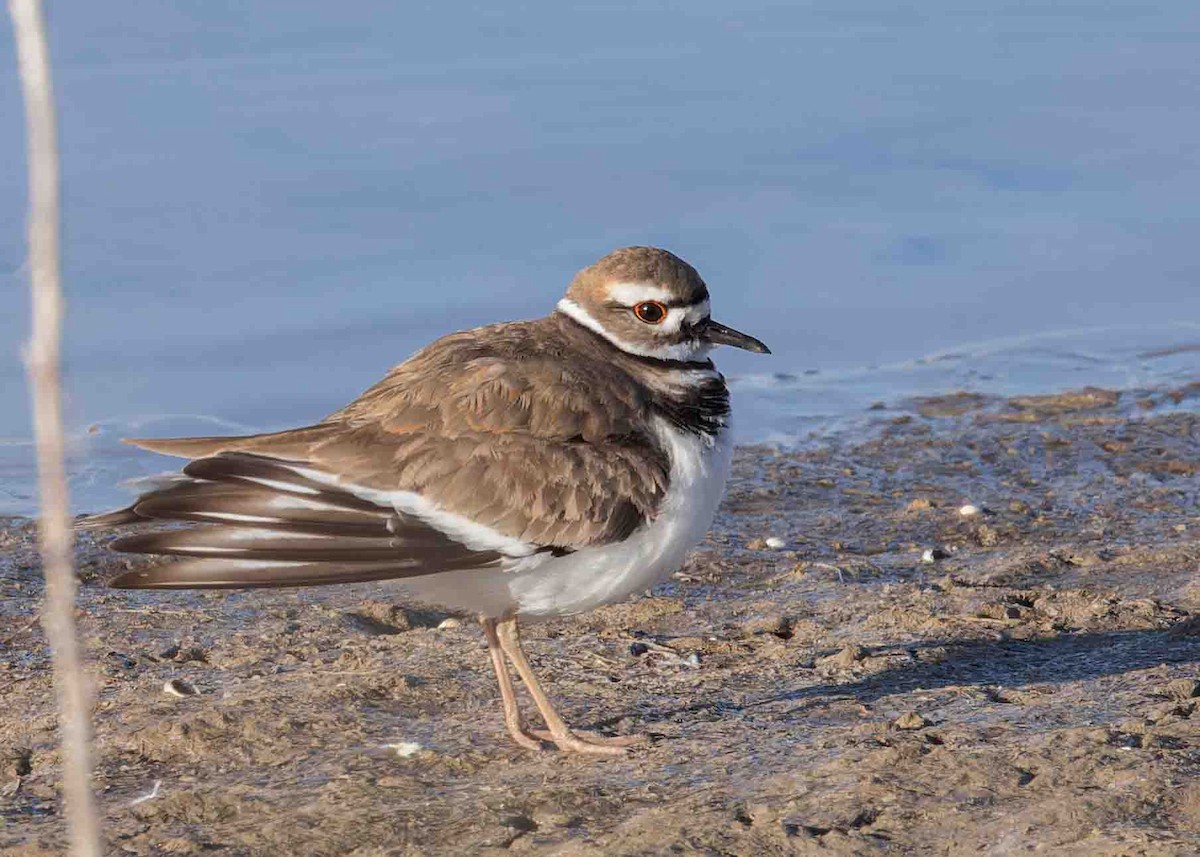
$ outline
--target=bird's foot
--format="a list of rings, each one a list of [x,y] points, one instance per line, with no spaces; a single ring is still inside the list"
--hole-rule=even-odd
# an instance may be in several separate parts
[[[524,749],[536,752],[540,752],[546,749],[545,745],[536,733],[525,726],[522,719],[518,716],[513,718],[505,717],[505,726],[512,740],[519,746]]]
[[[554,744],[563,751],[593,755],[620,756],[625,754],[631,747],[644,741],[646,737],[641,735],[621,736],[607,736],[582,730],[565,732],[565,734],[555,734],[549,730],[534,729],[529,731],[531,735]]]

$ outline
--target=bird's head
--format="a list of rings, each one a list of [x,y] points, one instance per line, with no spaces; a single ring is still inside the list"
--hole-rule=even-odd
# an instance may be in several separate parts
[[[557,310],[599,334],[627,353],[663,360],[694,361],[704,359],[713,346],[724,344],[759,353],[771,353],[766,345],[757,339],[714,321],[711,317],[709,291],[704,281],[693,267],[668,251],[650,247],[628,247],[613,252],[576,274]]]

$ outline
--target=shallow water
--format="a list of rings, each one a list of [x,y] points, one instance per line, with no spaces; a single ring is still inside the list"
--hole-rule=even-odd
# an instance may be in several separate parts
[[[720,355],[735,384],[742,439],[795,441],[857,419],[872,402],[959,388],[1014,393],[1087,385],[1155,385],[1200,377],[1200,263],[1193,247],[1200,222],[1200,152],[1189,143],[1200,130],[1200,8],[1187,4],[999,2],[974,12],[942,0],[903,10],[881,0],[810,4],[701,2],[636,4],[359,4],[351,15],[322,3],[144,4],[125,14],[83,3],[53,9],[66,179],[69,416],[75,439],[75,505],[92,510],[121,499],[115,481],[159,469],[166,461],[118,447],[119,434],[239,431],[306,423],[337,407],[433,335],[494,320],[539,315],[551,306],[573,271],[622,243],[661,243],[694,262],[712,285],[718,317],[767,340],[775,356]],[[27,328],[21,238],[23,187],[18,95],[7,40],[0,47],[0,158],[0,263],[12,311],[0,314],[0,513],[33,509],[28,415],[18,350]]]

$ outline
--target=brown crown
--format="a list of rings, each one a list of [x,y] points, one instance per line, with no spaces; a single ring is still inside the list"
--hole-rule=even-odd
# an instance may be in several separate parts
[[[705,283],[695,268],[669,251],[654,247],[634,246],[616,250],[578,273],[568,288],[567,297],[584,306],[592,305],[607,300],[607,285],[615,282],[642,283],[663,287],[671,292],[673,302],[684,304],[696,303],[708,299],[708,291]]]

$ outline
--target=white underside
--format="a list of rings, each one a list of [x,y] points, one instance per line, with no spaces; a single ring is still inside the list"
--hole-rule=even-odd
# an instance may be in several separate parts
[[[664,423],[657,427],[671,460],[669,487],[656,516],[622,542],[584,549],[559,557],[542,554],[510,560],[504,569],[458,571],[398,581],[394,584],[420,600],[494,617],[517,614],[525,618],[543,618],[581,613],[648,589],[678,569],[689,550],[704,538],[720,501],[729,472],[733,445],[728,427],[714,440],[682,432]]]

